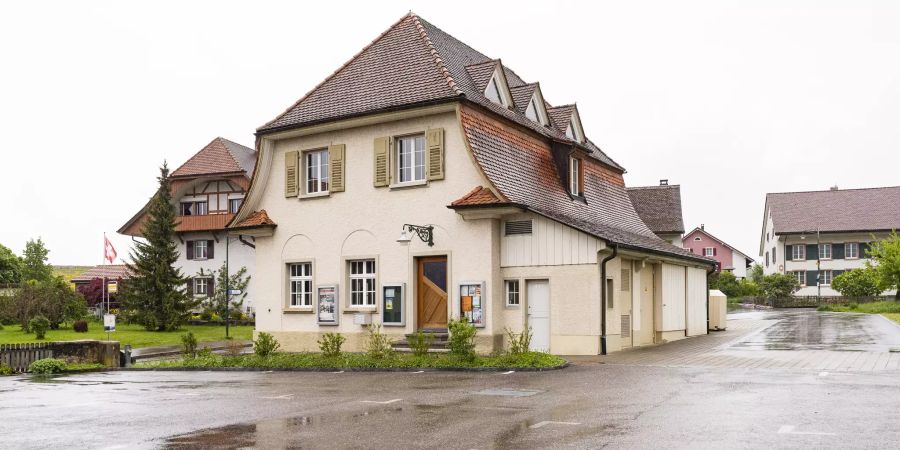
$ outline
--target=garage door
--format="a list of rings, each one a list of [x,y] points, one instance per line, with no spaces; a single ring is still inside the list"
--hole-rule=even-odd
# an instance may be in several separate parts
[[[705,269],[689,268],[687,270],[686,303],[687,335],[691,336],[699,335],[707,333],[706,313],[706,294],[707,290],[706,273]]]

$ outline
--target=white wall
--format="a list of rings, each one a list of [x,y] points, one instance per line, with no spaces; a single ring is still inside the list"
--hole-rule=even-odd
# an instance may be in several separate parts
[[[694,336],[708,333],[706,320],[707,316],[706,301],[707,287],[706,270],[697,268],[687,268],[686,307],[687,308],[686,315],[687,324],[686,331],[687,336]]]
[[[597,252],[604,245],[596,238],[567,226],[534,214],[520,214],[505,217],[503,223],[507,221],[532,220],[532,234],[523,234],[506,236],[501,225],[501,267],[585,264],[597,264]]]
[[[686,267],[665,263],[661,263],[661,279],[662,299],[660,323],[656,331],[673,331],[685,329],[686,301]]]
[[[218,243],[211,232],[182,233],[181,237],[184,242],[178,240],[174,241],[178,247],[179,255],[176,266],[180,268],[183,275],[187,277],[195,277],[200,273],[201,269],[206,273],[219,270],[226,259],[226,245],[224,233],[217,233]],[[253,307],[255,280],[254,272],[255,266],[255,257],[254,250],[240,242],[232,236],[229,246],[229,272],[233,274],[242,267],[247,267],[247,273],[252,276],[246,291],[247,295],[243,303],[243,311],[247,312],[247,307]],[[199,260],[195,259],[190,260],[186,259],[186,243],[190,240],[212,240],[214,247],[212,259]],[[252,238],[245,238],[245,240],[252,242]]]

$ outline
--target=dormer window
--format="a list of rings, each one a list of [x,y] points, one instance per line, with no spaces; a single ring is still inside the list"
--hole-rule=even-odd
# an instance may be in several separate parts
[[[583,162],[580,158],[570,157],[569,160],[569,187],[571,195],[580,197],[583,196],[584,191],[583,184],[584,177],[583,176]]]
[[[508,87],[505,83],[505,79],[502,76],[500,70],[502,70],[500,66],[498,66],[487,85],[484,94],[489,100],[506,108],[511,104],[511,96]]]
[[[580,143],[584,143],[585,140],[583,130],[581,124],[580,118],[578,114],[577,109],[574,109],[571,116],[567,127],[565,131],[566,137]]]
[[[526,118],[545,126],[549,124],[549,122],[546,111],[543,106],[541,98],[539,96],[539,92],[536,90],[532,96],[525,111]]]

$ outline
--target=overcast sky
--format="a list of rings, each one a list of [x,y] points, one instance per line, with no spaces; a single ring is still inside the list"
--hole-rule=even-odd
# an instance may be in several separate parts
[[[20,254],[27,239],[40,236],[49,245],[51,264],[100,264],[104,231],[124,256],[131,240],[115,233],[154,193],[158,166],[166,159],[173,170],[218,135],[252,147],[254,129],[276,116],[412,8],[417,14],[489,56],[500,59],[528,82],[539,81],[549,103],[578,103],[586,134],[627,169],[627,185],[656,185],[661,177],[680,185],[687,230],[705,222],[707,230],[756,258],[766,192],[900,185],[900,3],[840,2],[580,2],[448,2],[396,1],[347,3],[335,0],[324,2],[42,2],[12,2],[0,7],[0,145],[2,149],[0,242]]]

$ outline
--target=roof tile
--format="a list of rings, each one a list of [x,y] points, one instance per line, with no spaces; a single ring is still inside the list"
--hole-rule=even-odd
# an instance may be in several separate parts
[[[815,231],[833,232],[838,231],[859,231],[892,230],[900,229],[900,186],[888,187],[820,191],[775,193],[767,194],[766,203],[772,215],[775,231],[779,233],[793,233]]]
[[[245,172],[251,176],[256,159],[256,151],[218,136],[169,175],[174,178],[206,175]]]
[[[676,233],[684,233],[685,229],[683,221],[680,189],[679,185],[666,185],[662,186],[634,187],[627,188],[629,196],[634,207],[640,217],[655,234]]]

